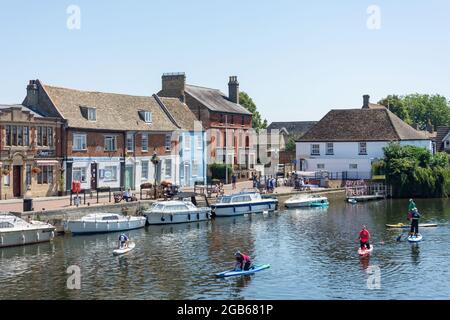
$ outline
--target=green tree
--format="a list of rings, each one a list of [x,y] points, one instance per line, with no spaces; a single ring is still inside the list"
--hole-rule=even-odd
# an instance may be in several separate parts
[[[414,146],[402,146],[398,143],[390,143],[384,150],[384,157],[383,162],[377,162],[377,167],[372,170],[380,170],[380,163],[385,167],[383,169],[386,175],[387,182],[393,186],[393,196],[402,198],[409,197],[446,197],[450,186],[450,170],[447,153],[438,153],[434,156],[427,149]]]
[[[439,126],[445,126],[450,125],[450,102],[443,96],[436,94],[435,95],[421,94],[411,94],[404,96],[390,95],[378,102],[388,108],[396,115],[409,124],[418,124],[419,129],[426,130],[429,123],[435,127]]]
[[[296,150],[296,146],[295,139],[291,137],[290,136],[287,142],[286,141],[285,150],[288,151],[294,151]]]
[[[258,110],[257,112],[257,107],[253,100],[252,99],[248,94],[244,92],[240,92],[239,99],[239,103],[249,111],[252,113],[252,126],[257,132],[262,129],[266,129],[268,124],[266,119],[263,120],[261,115]]]

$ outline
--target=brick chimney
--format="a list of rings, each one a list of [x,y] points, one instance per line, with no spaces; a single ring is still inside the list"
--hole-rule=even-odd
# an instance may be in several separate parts
[[[183,102],[185,102],[185,93],[186,77],[185,73],[166,73],[162,75],[162,87],[161,96],[179,98]]]
[[[26,106],[33,106],[37,105],[39,101],[38,96],[38,89],[37,80],[30,80],[28,85],[27,86]]]
[[[228,85],[229,91],[229,100],[235,103],[239,104],[239,83],[237,79],[237,76],[230,76]]]
[[[363,107],[361,108],[366,109],[370,108],[369,107],[370,101],[370,96],[366,94],[367,95],[363,95]]]

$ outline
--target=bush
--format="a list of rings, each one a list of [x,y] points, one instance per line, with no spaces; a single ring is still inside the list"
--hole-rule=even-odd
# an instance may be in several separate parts
[[[432,154],[427,149],[413,146],[401,146],[397,143],[392,143],[383,149],[385,155],[383,167],[378,163],[373,167],[373,171],[383,168],[385,172],[387,181],[393,188],[393,196],[401,198],[414,197],[447,197],[448,189],[450,185],[450,169],[447,155],[443,153]]]
[[[212,179],[226,180],[226,173],[228,169],[228,175],[230,178],[232,171],[232,166],[228,164],[219,164],[215,163],[211,165],[211,169]]]

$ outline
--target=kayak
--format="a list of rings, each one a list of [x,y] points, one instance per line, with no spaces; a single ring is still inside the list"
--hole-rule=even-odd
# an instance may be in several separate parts
[[[407,239],[409,242],[414,243],[422,241],[423,237],[421,234],[416,235],[418,236],[409,236]]]
[[[358,254],[361,256],[367,256],[371,254],[374,248],[372,244],[370,247],[370,249],[363,249],[359,248],[358,250]]]
[[[133,242],[129,242],[127,246],[123,248],[113,250],[113,255],[121,255],[126,253],[129,252],[135,248],[135,243]]]
[[[230,270],[219,273],[216,274],[217,277],[225,277],[238,276],[252,274],[256,272],[258,272],[268,268],[270,268],[270,264],[262,264],[264,265],[259,265],[253,266],[250,270],[244,271],[240,271]]]
[[[408,229],[412,226],[408,224],[399,223],[397,224],[386,224],[387,229],[388,228]],[[426,227],[436,227],[439,225],[435,224],[419,224],[420,229],[421,228]]]

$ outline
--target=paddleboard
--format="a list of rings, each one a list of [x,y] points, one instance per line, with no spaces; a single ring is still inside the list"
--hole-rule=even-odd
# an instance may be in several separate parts
[[[250,270],[244,271],[240,271],[230,270],[219,273],[216,274],[217,277],[225,277],[238,276],[252,274],[256,272],[258,272],[271,267],[270,266],[269,264],[262,264],[264,265],[259,265],[253,266]]]
[[[361,256],[367,256],[371,254],[374,248],[373,244],[372,246],[371,244],[370,249],[363,249],[359,248],[358,250],[358,254]]]
[[[416,235],[418,236],[409,236],[407,239],[409,242],[414,243],[422,241],[423,237],[421,234]]]
[[[405,229],[409,229],[411,226],[408,224],[399,223],[397,224],[386,224],[386,227],[389,228]],[[439,225],[435,224],[419,224],[419,228],[430,227],[436,227]]]
[[[126,253],[134,249],[135,247],[135,243],[131,241],[132,242],[129,242],[127,246],[124,248],[117,249],[113,250],[113,255],[121,255]]]

